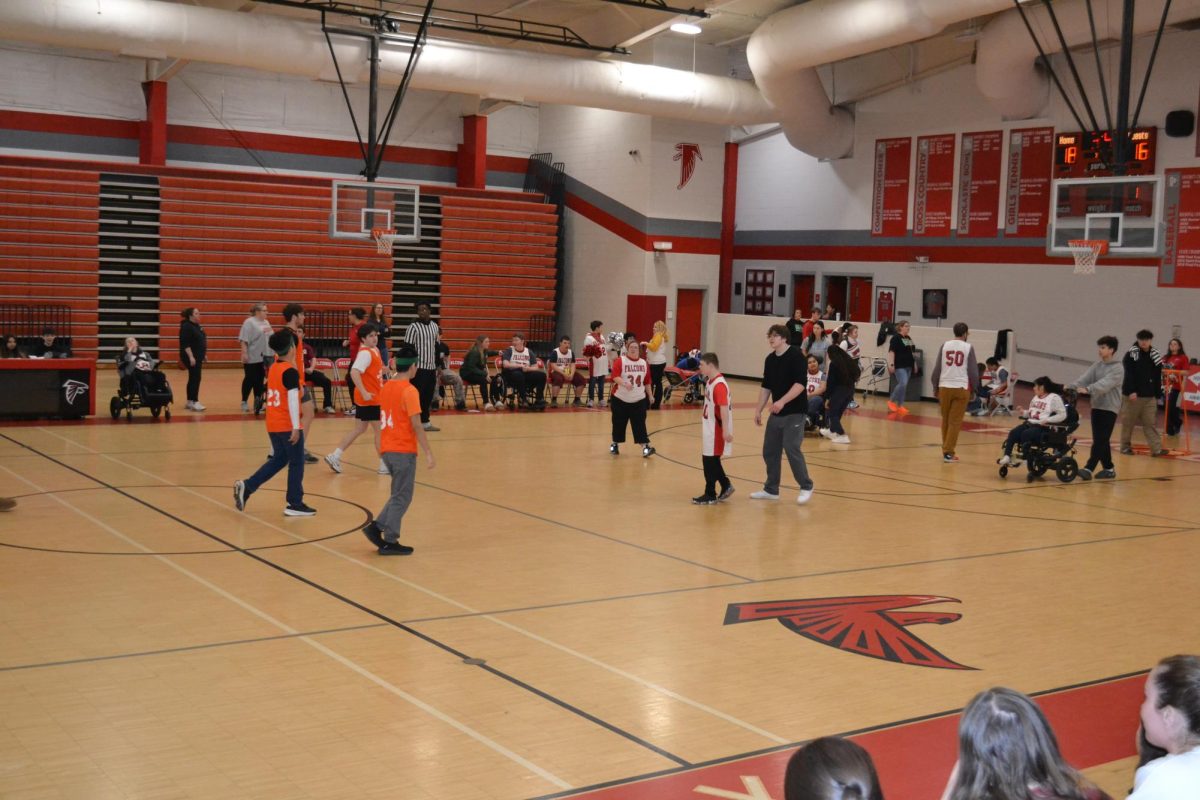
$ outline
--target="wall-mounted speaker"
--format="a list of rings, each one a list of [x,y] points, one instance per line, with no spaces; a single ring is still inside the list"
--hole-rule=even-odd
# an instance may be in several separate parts
[[[1167,136],[1177,138],[1191,136],[1195,129],[1195,114],[1189,110],[1176,110],[1167,113],[1165,124],[1165,132]]]

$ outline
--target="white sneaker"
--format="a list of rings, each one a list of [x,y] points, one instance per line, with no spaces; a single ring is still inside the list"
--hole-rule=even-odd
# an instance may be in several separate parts
[[[192,403],[191,408],[192,410],[201,412],[206,410],[206,406],[201,403],[197,401],[197,402]]]
[[[390,471],[387,466],[385,462],[381,460],[377,469],[377,473],[381,475],[389,475]]]
[[[484,404],[484,412],[496,411],[494,404],[490,403]]]
[[[823,437],[829,439],[833,439],[834,435],[829,428],[822,427],[818,429],[818,433]]]
[[[763,490],[759,490],[750,494],[750,499],[767,500],[779,500],[779,494],[773,494]]]
[[[324,460],[331,469],[336,473],[341,474],[342,472],[342,468],[340,462],[340,458],[335,456],[331,453],[324,456]]]
[[[194,406],[192,402],[188,400],[185,404],[185,408],[188,410],[194,410]]]
[[[796,502],[802,505],[808,503],[813,494],[813,489],[804,490],[802,489],[798,494]]]
[[[248,403],[246,401],[242,401],[240,405],[240,409],[242,413],[248,413],[250,410]]]
[[[840,444],[847,445],[851,443],[850,438],[845,434],[842,434],[831,437],[831,442],[835,444]]]
[[[1012,460],[1010,456],[1006,454],[997,460],[997,464],[1001,466],[1008,466]]]

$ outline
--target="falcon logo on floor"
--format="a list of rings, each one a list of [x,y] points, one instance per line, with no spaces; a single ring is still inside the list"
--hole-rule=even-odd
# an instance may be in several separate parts
[[[89,387],[87,383],[71,379],[67,379],[62,386],[66,400],[69,405],[74,405],[77,397],[87,392]]]
[[[882,595],[878,596],[853,596],[729,604],[724,621],[726,625],[770,619],[775,619],[794,632],[811,640],[860,655],[903,664],[945,669],[975,669],[951,660],[910,632],[907,627],[921,623],[946,624],[958,620],[962,614],[950,612],[897,610],[912,606],[946,602],[961,602],[954,598],[919,595]]]

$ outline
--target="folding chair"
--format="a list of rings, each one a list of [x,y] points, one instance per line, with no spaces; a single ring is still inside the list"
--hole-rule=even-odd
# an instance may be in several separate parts
[[[350,410],[353,406],[346,382],[352,362],[347,356],[333,361],[332,368],[333,375],[332,379],[335,404],[342,410]]]
[[[466,394],[472,399],[477,410],[481,410],[481,400],[479,394],[477,385],[464,382],[464,389]],[[451,358],[448,362],[449,369],[459,373],[461,378],[461,368],[463,364],[463,359]]]

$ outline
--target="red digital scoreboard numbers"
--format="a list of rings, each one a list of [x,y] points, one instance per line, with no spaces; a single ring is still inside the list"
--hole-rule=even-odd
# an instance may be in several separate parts
[[[1117,174],[1113,168],[1114,152],[1114,136],[1110,130],[1094,134],[1078,132],[1056,134],[1055,141],[1054,171],[1056,178],[1081,178],[1111,176]],[[1134,128],[1127,133],[1129,139],[1129,156],[1124,174],[1130,176],[1153,175],[1155,171],[1157,127]]]

